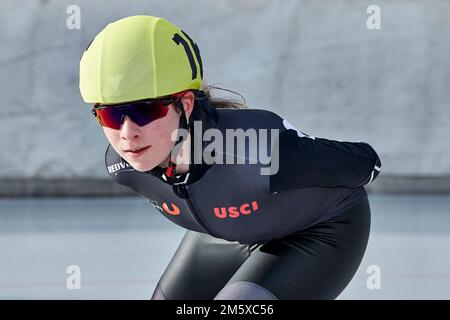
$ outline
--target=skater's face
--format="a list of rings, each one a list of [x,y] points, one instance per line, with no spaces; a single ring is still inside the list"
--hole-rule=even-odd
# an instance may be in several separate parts
[[[163,167],[167,166],[172,148],[174,147],[176,134],[179,124],[180,112],[174,103],[170,103],[166,116],[152,121],[146,125],[140,126],[131,120],[130,116],[124,116],[120,129],[115,129],[104,126],[102,128],[109,142],[116,152],[130,164],[136,170],[142,172],[150,170],[158,166]],[[183,104],[186,115],[188,120],[193,109],[194,101],[194,95],[191,91],[187,91],[180,99]],[[129,150],[143,149],[135,153]]]

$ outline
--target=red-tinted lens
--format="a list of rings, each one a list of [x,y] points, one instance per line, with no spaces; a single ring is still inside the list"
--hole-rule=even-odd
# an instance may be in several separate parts
[[[156,100],[152,101],[142,101],[128,104],[94,107],[93,112],[100,124],[103,126],[119,130],[124,116],[129,116],[131,120],[140,126],[143,126],[166,115],[168,111],[168,105],[172,101],[164,100]]]

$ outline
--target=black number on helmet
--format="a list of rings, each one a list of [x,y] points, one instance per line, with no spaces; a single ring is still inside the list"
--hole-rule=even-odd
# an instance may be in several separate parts
[[[200,75],[203,80],[203,70],[201,57],[199,49],[197,45],[183,30],[181,30],[188,40],[190,41],[191,45],[194,49],[195,54],[200,67]]]
[[[192,71],[192,79],[195,79],[197,76],[197,68],[193,55],[189,46],[189,45],[184,38],[182,38],[180,34],[176,33],[175,33],[172,39],[177,45],[182,44],[184,48],[188,58]],[[203,78],[203,71],[202,64],[198,47],[187,34],[183,31],[182,31],[184,35],[188,38],[194,50],[197,60],[199,61],[200,71],[201,78]]]

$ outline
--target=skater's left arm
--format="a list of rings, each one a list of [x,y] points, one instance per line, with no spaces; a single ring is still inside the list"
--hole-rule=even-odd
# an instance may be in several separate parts
[[[271,192],[309,187],[341,187],[354,188],[366,185],[375,180],[381,170],[381,161],[377,153],[367,142],[349,142],[313,137],[293,129],[281,131],[278,142],[272,152],[278,152],[278,172],[270,176],[270,188]]]

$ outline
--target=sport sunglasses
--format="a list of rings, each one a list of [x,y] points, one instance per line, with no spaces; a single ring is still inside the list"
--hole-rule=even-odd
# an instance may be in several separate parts
[[[125,116],[129,116],[131,120],[141,127],[153,121],[166,116],[170,104],[177,101],[184,94],[177,94],[175,95],[163,98],[145,100],[121,104],[107,105],[95,104],[92,112],[101,126],[119,130]]]

